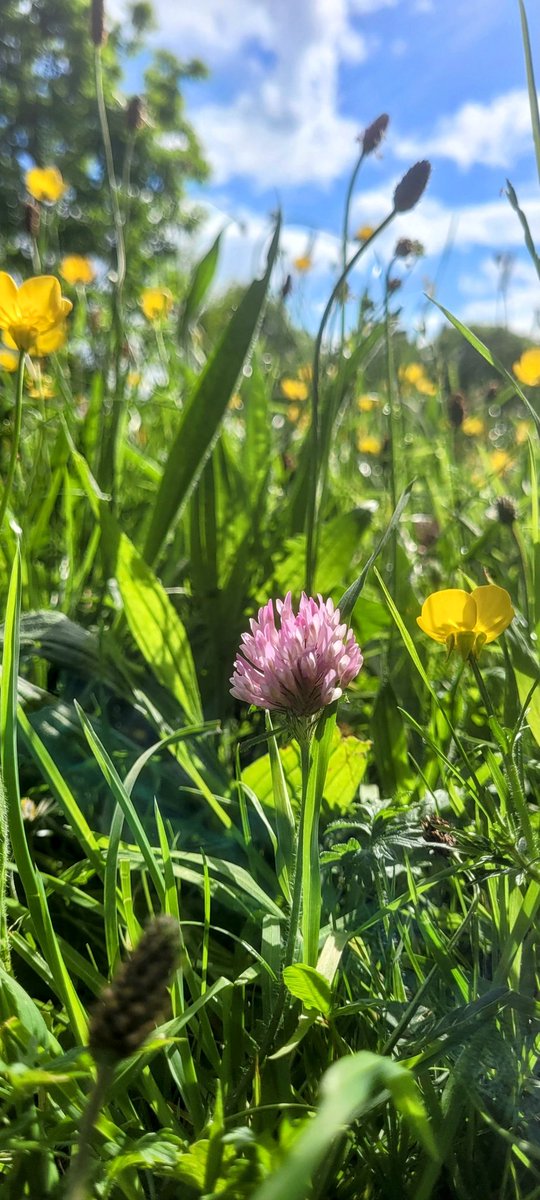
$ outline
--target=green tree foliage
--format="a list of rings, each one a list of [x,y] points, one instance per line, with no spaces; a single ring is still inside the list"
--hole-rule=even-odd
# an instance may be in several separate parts
[[[61,253],[93,254],[114,262],[110,196],[105,181],[104,154],[96,104],[94,48],[90,35],[90,6],[87,0],[3,0],[0,36],[0,250],[4,267],[26,271],[31,254],[30,239],[25,229],[25,170],[30,166],[58,166],[69,188],[58,208],[58,236]],[[105,99],[117,180],[124,185],[123,214],[128,262],[128,278],[148,278],[148,260],[169,255],[174,249],[174,229],[192,219],[181,212],[186,180],[204,180],[207,169],[195,134],[185,117],[182,82],[205,76],[201,62],[182,63],[169,52],[158,51],[149,61],[144,77],[145,90],[140,103],[122,93],[122,64],[144,49],[144,41],[152,22],[152,8],[145,1],[132,5],[129,20],[113,26],[101,51]],[[49,238],[52,263],[58,250]]]
[[[453,366],[457,373],[457,379],[460,387],[466,389],[484,386],[495,379],[495,374],[472,346],[454,328],[445,325],[436,341],[435,352],[442,362]],[[493,353],[506,368],[511,372],[513,363],[517,361],[530,341],[501,326],[480,326],[472,325],[471,330]]]

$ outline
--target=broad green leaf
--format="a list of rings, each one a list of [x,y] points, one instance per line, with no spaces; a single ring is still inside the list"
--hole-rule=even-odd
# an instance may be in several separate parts
[[[259,325],[278,248],[280,225],[278,220],[270,249],[265,274],[249,287],[213,355],[195,387],[182,416],[176,437],[169,453],[152,513],[144,548],[144,557],[149,564],[154,563],[171,527],[199,477],[217,436],[229,400]]]
[[[123,602],[125,615],[132,635],[139,649],[160,683],[175,696],[189,721],[195,723],[202,722],[202,707],[193,658],[185,627],[160,582],[125,534],[119,538],[116,562],[116,576]]]
[[[298,963],[283,969],[283,979],[290,994],[302,1001],[305,1008],[314,1009],[324,1015],[328,1015],[332,1005],[332,990],[327,980],[314,968],[302,963]]]
[[[352,737],[344,737],[337,728],[333,733],[332,746],[324,790],[324,802],[331,809],[342,812],[348,809],[354,798],[367,766],[367,756],[371,743]],[[274,799],[270,759],[268,754],[254,761],[242,772],[242,779],[255,793],[262,804],[269,808],[274,808]],[[301,788],[300,754],[295,742],[278,751],[285,778],[294,805],[298,804]]]

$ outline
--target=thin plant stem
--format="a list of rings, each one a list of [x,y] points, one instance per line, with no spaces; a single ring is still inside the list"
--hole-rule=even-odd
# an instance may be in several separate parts
[[[287,991],[283,976],[284,969],[293,964],[300,921],[304,880],[303,862],[304,858],[305,821],[308,793],[310,766],[310,757],[309,734],[300,734],[299,741],[301,754],[302,786],[301,809],[293,874],[291,905],[287,936],[281,963],[281,973],[274,1006],[266,1032],[258,1050],[257,1058],[260,1067],[272,1052],[285,1009],[287,1000]],[[246,1092],[252,1075],[251,1064],[245,1070],[231,1099],[231,1108],[235,1111]]]
[[[342,272],[346,272],[347,262],[347,249],[349,234],[350,208],[354,189],[358,175],[364,159],[365,155],[363,147],[361,153],[352,173],[347,192],[344,213],[344,218],[342,234]],[[341,312],[341,343],[343,347],[345,337],[345,299],[343,296]]]
[[[323,314],[315,342],[313,362],[312,401],[310,440],[310,455],[308,481],[308,496],[306,522],[306,589],[309,595],[312,590],[316,567],[317,547],[317,504],[319,465],[320,378],[320,361],[323,338],[329,318],[342,286],[349,274],[377,236],[384,230],[394,217],[396,210],[392,210],[372,234],[359,248],[341,273],[331,293]],[[327,453],[330,447],[325,447]]]
[[[90,1169],[92,1136],[113,1074],[113,1067],[108,1064],[98,1064],[96,1078],[86,1104],[81,1122],[77,1153],[68,1176],[67,1187],[65,1194],[65,1200],[89,1200],[90,1194],[88,1186],[88,1180]]]
[[[95,50],[95,77],[96,95],[101,134],[104,148],[106,169],[110,195],[115,232],[117,263],[117,274],[116,287],[117,293],[121,293],[125,277],[126,261],[122,217],[119,201],[118,185],[116,179],[113,155],[104,96],[101,47],[97,46]]]
[[[122,296],[126,270],[126,258],[123,222],[119,198],[119,187],[117,182],[104,96],[101,47],[95,46],[95,82],[98,113],[103,144],[115,235],[117,266],[112,308],[113,353],[114,359],[114,383],[111,412],[106,435],[103,440],[98,482],[106,490],[110,490],[114,501],[118,451],[125,407],[125,389],[120,367],[120,360],[123,337],[122,330]],[[109,563],[109,570],[113,570],[113,565]]]
[[[22,419],[23,392],[25,357],[25,352],[21,350],[19,356],[16,385],[16,398],[15,415],[11,454],[6,481],[0,505],[0,531],[2,526],[10,498],[17,462],[20,438]]]

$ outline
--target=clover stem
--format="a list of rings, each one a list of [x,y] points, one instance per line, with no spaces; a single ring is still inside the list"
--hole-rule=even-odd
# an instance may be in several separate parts
[[[22,417],[25,352],[20,349],[16,385],[16,400],[14,424],[11,453],[7,477],[0,505],[0,529],[1,529],[10,498],[16,467],[19,447]]]

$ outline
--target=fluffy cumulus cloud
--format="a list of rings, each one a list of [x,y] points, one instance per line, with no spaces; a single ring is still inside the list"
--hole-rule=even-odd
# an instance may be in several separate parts
[[[359,26],[378,9],[393,8],[400,0],[232,0],[203,0],[199,3],[171,5],[169,0],[153,0],[157,18],[156,44],[162,43],[165,29],[167,44],[184,58],[200,55],[209,66],[214,94],[211,101],[191,108],[190,117],[202,141],[217,185],[238,177],[260,189],[310,183],[327,184],[339,177],[354,161],[356,136],[373,112],[359,113],[355,120],[340,109],[339,74],[342,64],[361,64],[369,53],[369,43]],[[114,0],[117,15],[124,0]]]
[[[454,209],[427,195],[417,210],[397,218],[366,255],[350,282],[354,293],[370,282],[376,298],[380,291],[380,265],[390,260],[397,237],[406,236],[421,240],[426,251],[402,297],[405,303],[404,323],[415,323],[418,307],[423,307],[423,318],[433,335],[443,322],[441,315],[427,307],[422,294],[429,286],[429,279],[437,274],[443,250],[451,246],[450,264],[439,280],[438,297],[468,323],[492,323],[506,319],[511,329],[528,336],[538,336],[539,299],[537,274],[524,253],[521,227],[505,199]],[[205,219],[194,242],[190,238],[183,249],[192,260],[203,254],[220,230],[225,230],[216,286],[220,291],[236,281],[245,284],[262,271],[271,234],[272,218],[228,203],[224,195],[220,205],[205,205]],[[280,258],[275,276],[275,286],[279,289],[290,271],[294,281],[292,304],[296,317],[312,329],[336,278],[341,256],[340,237],[324,232],[314,233],[305,227],[285,224],[282,236]],[[353,212],[359,223],[377,223],[389,210],[392,188],[382,191],[372,190],[357,198]],[[540,200],[524,195],[523,199],[534,235],[540,234]],[[502,250],[510,256],[509,279],[505,306],[501,291],[501,271],[495,256]],[[292,264],[309,249],[313,267],[306,276],[299,276]],[[475,269],[464,268],[470,254]],[[351,243],[350,254],[357,250],[357,243]]]
[[[498,194],[492,201],[451,207],[438,199],[428,191],[418,207],[409,213],[399,216],[385,235],[384,247],[389,248],[395,236],[405,236],[421,240],[428,255],[439,255],[447,247],[453,246],[460,250],[468,250],[479,247],[491,248],[495,251],[521,248],[523,244],[523,232],[518,219],[504,194]],[[358,225],[367,224],[376,225],[389,211],[393,186],[389,185],[388,189],[362,191],[353,204],[353,220]],[[536,193],[527,188],[519,197],[527,216],[534,237],[540,236],[540,201]],[[430,188],[436,187],[437,177],[435,173]]]
[[[194,122],[206,148],[217,183],[243,176],[260,188],[312,182],[327,183],[339,176],[354,159],[358,123],[340,114],[338,102],[338,75],[340,63],[347,60],[361,63],[367,52],[365,40],[352,28],[349,2],[345,0],[274,0],[263,6],[270,25],[261,46],[267,55],[263,70],[250,74],[249,70],[239,73],[240,87],[228,104],[207,103],[193,113]]]
[[[496,97],[487,104],[468,102],[464,104],[453,114],[441,117],[431,132],[421,139],[402,137],[395,151],[403,159],[418,155],[451,160],[464,170],[477,164],[508,169],[523,155],[530,153],[531,139],[530,111],[527,93],[524,89],[514,89]]]

